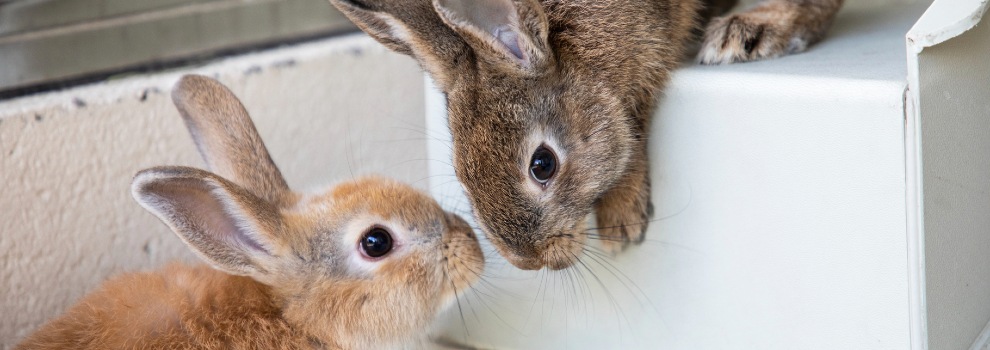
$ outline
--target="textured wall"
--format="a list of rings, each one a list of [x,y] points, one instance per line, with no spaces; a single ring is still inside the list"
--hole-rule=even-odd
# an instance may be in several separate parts
[[[411,59],[391,53],[365,36],[349,36],[226,59],[211,64],[158,74],[129,77],[95,85],[0,102],[0,340],[0,348],[8,348],[46,320],[58,314],[109,276],[123,271],[152,269],[171,259],[195,260],[178,238],[150,214],[141,209],[129,195],[131,175],[142,168],[165,164],[203,166],[167,92],[181,74],[195,72],[218,77],[242,99],[291,187],[304,190],[316,188],[356,175],[375,172],[385,174],[426,189],[426,161],[422,73]]]

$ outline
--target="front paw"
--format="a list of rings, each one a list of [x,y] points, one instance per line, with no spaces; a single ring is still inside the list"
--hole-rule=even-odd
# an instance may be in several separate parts
[[[707,27],[702,45],[698,55],[698,61],[703,64],[723,64],[758,60],[772,58],[792,53],[804,51],[810,43],[812,36],[805,19],[801,15],[801,10],[785,4],[775,3],[768,3],[745,12],[714,19]]]
[[[650,180],[647,172],[631,174],[606,193],[595,205],[597,227],[588,234],[593,238],[600,241],[602,248],[606,253],[614,255],[622,251],[632,243],[638,244],[643,242],[653,211],[651,199]]]

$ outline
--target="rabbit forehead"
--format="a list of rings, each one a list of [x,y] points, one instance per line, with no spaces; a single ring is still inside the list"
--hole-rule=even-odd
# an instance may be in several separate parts
[[[437,202],[430,196],[405,184],[389,179],[378,177],[368,177],[339,184],[332,189],[329,194],[333,201],[335,210],[357,214],[365,213],[378,216],[386,220],[392,220],[407,225],[419,227],[434,226],[441,224],[444,218],[444,212]]]
[[[308,225],[339,229],[349,220],[360,216],[375,217],[394,222],[399,226],[414,227],[423,234],[441,234],[445,212],[433,198],[410,186],[390,179],[373,176],[360,178],[335,185],[322,192],[301,196],[296,205],[286,210],[306,219]]]
[[[301,197],[300,202],[283,214],[289,220],[288,230],[293,253],[299,258],[294,260],[321,272],[317,275],[351,278],[362,280],[378,280],[384,266],[412,264],[410,260],[435,259],[439,254],[435,248],[440,245],[441,237],[447,228],[444,222],[444,213],[431,197],[423,195],[407,186],[385,179],[360,179],[335,186],[322,193]],[[359,243],[362,237],[375,227],[387,230],[393,239],[393,249],[385,258],[371,262],[361,254]],[[374,196],[383,198],[367,199]]]

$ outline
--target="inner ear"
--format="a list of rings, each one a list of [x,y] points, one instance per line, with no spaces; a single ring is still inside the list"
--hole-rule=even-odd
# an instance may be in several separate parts
[[[246,190],[224,179],[203,170],[181,167],[161,167],[144,170],[136,175],[132,187],[133,196],[141,205],[161,219],[196,253],[213,266],[232,274],[264,278],[270,268],[276,264],[277,257],[282,250],[278,235],[281,225],[281,219],[277,208]]]
[[[438,5],[448,10],[460,18],[496,39],[503,47],[517,59],[524,60],[525,55],[521,48],[518,29],[520,25],[518,15],[512,3],[506,0],[497,0],[493,1],[487,0],[437,0]]]
[[[251,223],[244,213],[246,210],[238,207],[232,200],[224,198],[222,194],[216,194],[214,189],[207,186],[205,182],[189,180],[181,181],[157,188],[159,195],[169,199],[178,216],[184,216],[195,229],[213,236],[201,244],[211,244],[213,240],[219,245],[233,248],[248,253],[229,257],[236,260],[239,258],[254,255],[271,255],[271,250],[262,244],[256,228],[256,224]]]
[[[477,56],[485,61],[513,72],[529,75],[538,74],[546,69],[551,57],[547,36],[549,23],[539,2],[535,0],[433,0],[434,7],[446,25],[457,32],[472,49]]]

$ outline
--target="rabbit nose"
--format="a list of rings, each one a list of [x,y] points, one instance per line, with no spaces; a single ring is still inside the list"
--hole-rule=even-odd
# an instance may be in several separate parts
[[[561,234],[548,238],[539,245],[527,244],[510,244],[513,242],[504,242],[495,245],[506,259],[516,267],[526,270],[536,270],[546,267],[552,270],[560,270],[570,267],[578,261],[581,253],[582,243],[571,235]]]
[[[538,270],[545,266],[541,258],[524,257],[514,254],[507,254],[505,256],[509,262],[515,266],[520,269],[527,270]]]
[[[540,249],[530,246],[524,246],[512,245],[507,242],[497,241],[493,240],[494,245],[501,255],[513,265],[520,269],[527,270],[540,270],[544,265],[544,260],[540,253]]]

